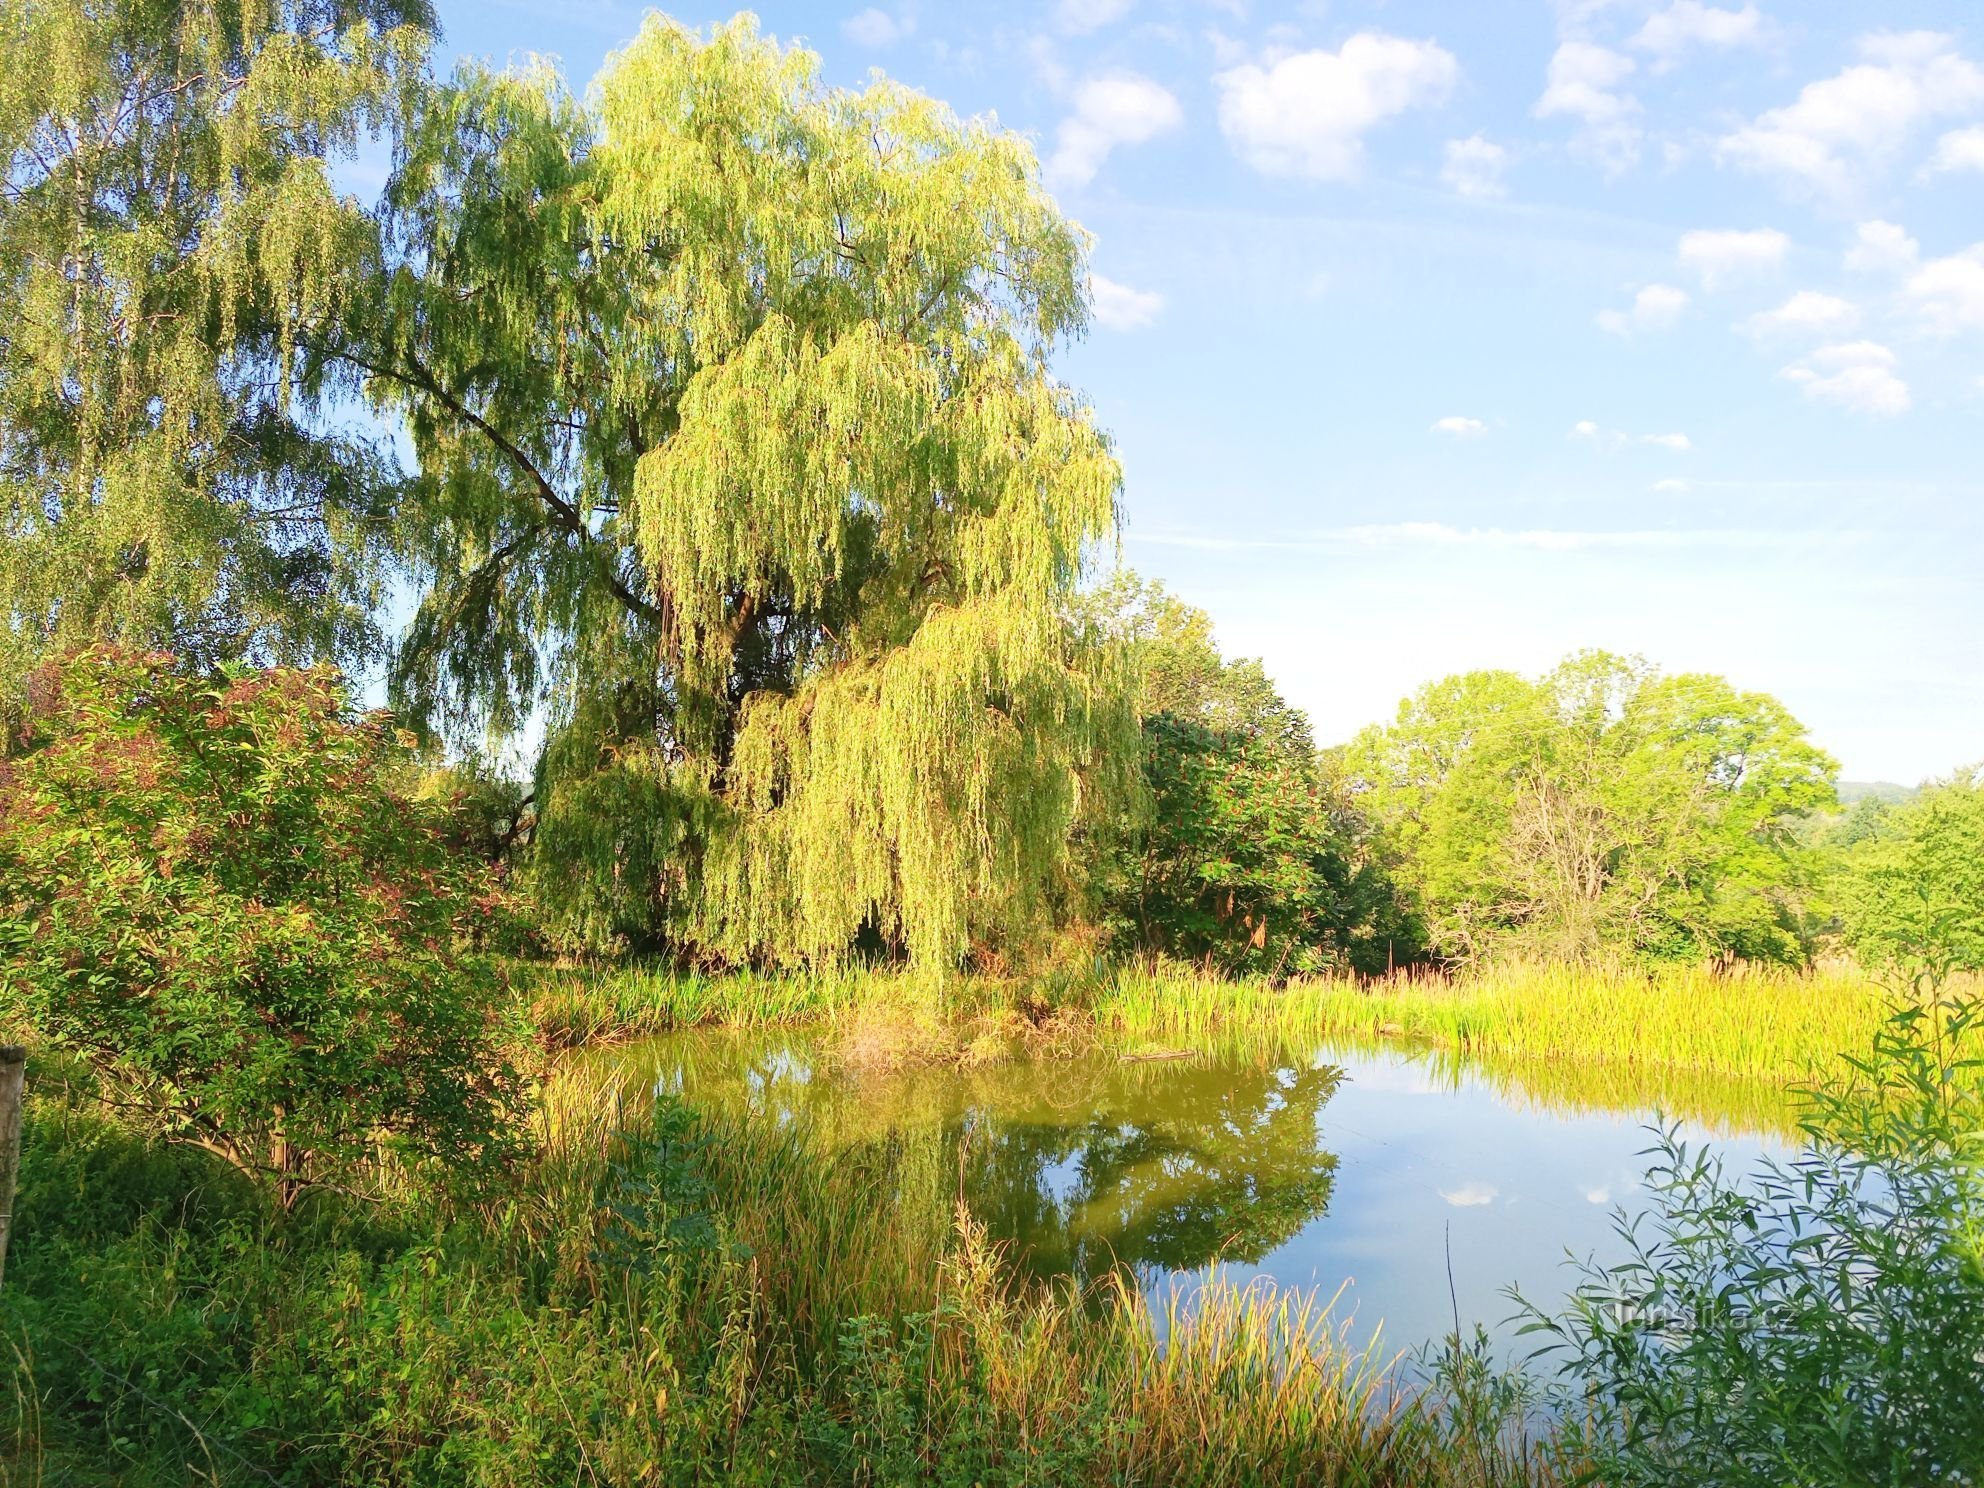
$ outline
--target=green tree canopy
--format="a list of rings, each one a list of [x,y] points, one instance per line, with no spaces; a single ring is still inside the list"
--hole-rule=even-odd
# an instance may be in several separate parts
[[[1214,643],[1209,617],[1154,584],[1125,573],[1088,601],[1105,635],[1125,649],[1137,678],[1145,797],[1143,814],[1126,836],[1099,842],[1097,874],[1105,915],[1127,947],[1275,973],[1347,964],[1374,971],[1418,951],[1418,931],[1401,914],[1389,881],[1364,844],[1361,821],[1319,762],[1306,716],[1283,700],[1256,659],[1225,661]]]
[[[1963,771],[1900,804],[1874,803],[1849,815],[1826,843],[1838,854],[1830,885],[1847,942],[1870,968],[1896,964],[1984,970],[1984,770]]]
[[[533,877],[561,936],[586,945],[655,937],[723,958],[832,958],[865,929],[934,963],[1037,918],[1057,877],[1075,817],[1129,750],[1130,701],[1105,649],[1086,644],[1066,614],[1089,545],[1113,535],[1120,472],[1084,403],[1048,370],[1053,346],[1085,325],[1085,239],[1052,205],[1024,140],[880,79],[857,93],[823,87],[811,54],[777,48],[745,18],[701,37],[658,16],[614,59],[583,106],[548,71],[466,72],[425,100],[386,198],[394,272],[341,350],[368,373],[378,407],[406,418],[420,468],[400,517],[425,585],[395,689],[409,715],[437,726],[514,728],[538,705],[551,720],[536,787]]]
[[[189,0],[0,0],[0,154],[7,162],[0,212],[0,532],[0,689],[14,690],[39,654],[109,636],[174,648],[196,660],[318,658],[367,646],[391,467],[360,439],[336,433],[328,419],[353,380],[312,348],[376,263],[376,235],[367,212],[334,190],[331,163],[389,115],[417,75],[427,45],[425,0]]]
[[[1804,954],[1792,828],[1807,812],[1832,805],[1835,765],[1777,700],[1702,674],[1665,675],[1642,661],[1587,651],[1533,683],[1506,671],[1471,673],[1431,684],[1403,704],[1393,725],[1370,728],[1345,751],[1343,766],[1400,877],[1416,896],[1436,950],[1463,960],[1511,950],[1582,957],[1604,952],[1670,957],[1723,955],[1796,960]]]

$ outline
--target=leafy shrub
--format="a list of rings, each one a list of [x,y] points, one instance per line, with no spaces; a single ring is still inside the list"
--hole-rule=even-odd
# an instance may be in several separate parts
[[[1529,1328],[1544,1333],[1591,1419],[1600,1481],[1617,1488],[1703,1482],[1737,1488],[1791,1485],[1975,1483],[1984,1472],[1984,1097],[1974,1045],[1984,1004],[1929,1003],[1896,1014],[1869,1058],[1850,1061],[1851,1076],[1814,1094],[1804,1150],[1790,1162],[1770,1162],[1742,1183],[1668,1131],[1649,1177],[1654,1201],[1647,1224],[1619,1220],[1628,1259],[1611,1269],[1590,1268],[1563,1315],[1533,1313]]]
[[[201,681],[176,670],[169,657],[98,648],[38,673],[25,751],[0,766],[0,1006],[50,1045],[76,1052],[173,1135],[209,1146],[243,1169],[277,1178],[288,1201],[310,1182],[358,1180],[381,1153],[442,1160],[460,1174],[503,1152],[519,1099],[519,1079],[504,1055],[506,996],[493,962],[476,944],[505,924],[502,888],[484,867],[447,851],[438,813],[400,792],[406,745],[380,717],[349,717],[330,673],[272,669]]]

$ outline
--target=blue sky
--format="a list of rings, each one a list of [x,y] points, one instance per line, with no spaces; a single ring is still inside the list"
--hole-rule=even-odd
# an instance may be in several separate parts
[[[1125,560],[1212,612],[1228,654],[1259,656],[1327,743],[1385,716],[1420,682],[1475,666],[1538,671],[1586,645],[1640,653],[1671,669],[1712,670],[1782,697],[1855,777],[1913,781],[1984,756],[1984,16],[1974,3],[1675,0],[1061,0],[765,3],[756,8],[767,30],[818,50],[829,82],[859,83],[872,67],[1034,137],[1061,205],[1094,233],[1098,324],[1062,361],[1118,440],[1127,478]],[[581,86],[637,29],[643,7],[611,1],[440,3],[445,53],[503,61],[546,52]],[[681,0],[671,13],[697,26],[729,17],[733,7]]]

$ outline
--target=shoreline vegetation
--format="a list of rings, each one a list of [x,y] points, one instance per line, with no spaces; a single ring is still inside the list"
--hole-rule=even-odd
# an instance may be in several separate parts
[[[1224,1280],[1152,1294],[1118,1275],[1087,1286],[1025,1277],[962,1206],[933,1143],[815,1143],[806,1132],[667,1102],[639,1111],[559,1081],[540,1092],[539,1137],[507,1200],[448,1203],[417,1183],[391,1188],[370,1207],[323,1192],[288,1214],[219,1162],[118,1121],[79,1071],[32,1096],[21,1255],[5,1300],[14,1347],[15,1469],[37,1483],[239,1482],[506,1485],[526,1483],[1422,1484],[1461,1488],[1574,1483],[1593,1466],[1588,1428],[1458,1334],[1416,1356],[1352,1333],[1317,1291]],[[979,1027],[995,1010],[1046,1026],[1081,1015],[1117,1040],[1233,1035],[1249,1017],[1259,1032],[1369,1031],[1380,1019],[1482,1043],[1541,1026],[1572,977],[1534,968],[1521,979],[1213,989],[1183,974],[1127,973],[1119,987],[1069,983],[1021,1013],[1003,983],[952,989],[946,1012]],[[672,1027],[817,1022],[846,1029],[906,1000],[902,977],[689,980],[624,974],[615,979],[619,1031],[637,1005]],[[1873,1014],[1870,985],[1838,970],[1805,979],[1715,978],[1732,1012],[1711,1029],[1749,1030],[1747,998],[1789,996],[1805,1012],[1724,1044],[1643,1029],[1643,1051],[1723,1048],[1725,1058],[1788,1070],[1806,1062],[1795,1041]],[[1639,978],[1641,1015],[1702,989],[1701,972]],[[1190,1021],[1169,999],[1186,988],[1217,1011]],[[1549,1067],[1567,1070],[1576,1039],[1564,1036]]]
[[[849,1050],[856,1067],[887,1067],[1111,1050],[1145,1056],[1230,1038],[1395,1039],[1472,1054],[1528,1061],[1572,1061],[1793,1084],[1824,1075],[1841,1051],[1866,1048],[1891,1012],[1916,996],[1905,986],[1887,986],[1850,963],[1834,962],[1803,971],[1771,966],[1581,967],[1526,963],[1446,974],[1413,968],[1390,976],[1227,977],[1176,964],[1148,963],[1021,979],[937,978],[885,970],[813,974],[701,974],[635,966],[596,969],[522,968],[515,972],[538,1041],[551,1051],[615,1043],[698,1028],[817,1027]],[[1973,978],[1957,977],[1951,992],[1973,991]]]

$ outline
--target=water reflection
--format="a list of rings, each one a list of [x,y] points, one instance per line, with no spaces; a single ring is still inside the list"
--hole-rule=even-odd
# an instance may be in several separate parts
[[[1445,1333],[1457,1302],[1464,1320],[1495,1324],[1511,1310],[1501,1291],[1513,1282],[1543,1302],[1562,1294],[1564,1253],[1606,1253],[1612,1205],[1637,1203],[1645,1123],[1657,1111],[1682,1118],[1741,1167],[1789,1133],[1794,1108],[1781,1091],[1636,1073],[1629,1068],[1483,1066],[1414,1048],[1231,1046],[1179,1061],[1134,1063],[1100,1055],[1075,1060],[859,1076],[836,1070],[803,1035],[698,1033],[583,1060],[570,1073],[614,1086],[633,1103],[657,1090],[780,1125],[798,1124],[822,1150],[885,1145],[917,1150],[919,1171],[954,1176],[898,1192],[890,1202],[928,1206],[937,1227],[960,1196],[1027,1271],[1091,1280],[1113,1267],[1132,1268],[1148,1286],[1191,1285],[1216,1261],[1239,1281],[1256,1274],[1346,1295],[1364,1327],[1384,1321],[1386,1335],[1404,1345]]]
[[[995,1103],[972,1108],[956,1128],[963,1192],[974,1211],[1036,1275],[1069,1274],[1088,1280],[1115,1265],[1170,1271],[1194,1270],[1221,1258],[1256,1263],[1326,1211],[1337,1158],[1318,1143],[1319,1115],[1340,1082],[1335,1067],[1227,1069],[1196,1066],[1172,1069],[1156,1080],[1131,1081],[1118,1072],[1091,1073],[1081,1114],[1062,1122],[1009,1118]]]

